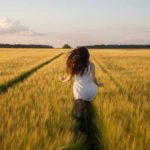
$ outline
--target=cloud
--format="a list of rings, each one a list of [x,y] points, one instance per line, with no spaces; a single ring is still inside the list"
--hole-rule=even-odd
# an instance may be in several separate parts
[[[40,33],[33,31],[28,27],[23,25],[18,21],[7,18],[3,18],[1,19],[0,20],[0,34],[10,34],[8,35],[12,34],[16,34],[28,36],[41,36],[45,34],[41,33]]]

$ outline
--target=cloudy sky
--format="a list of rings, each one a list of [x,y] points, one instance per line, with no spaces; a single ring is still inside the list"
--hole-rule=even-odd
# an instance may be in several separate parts
[[[150,44],[150,0],[1,0],[0,7],[0,43],[21,43],[44,44],[50,44],[56,47],[61,47],[64,43],[68,43],[73,46],[81,45],[94,44]]]

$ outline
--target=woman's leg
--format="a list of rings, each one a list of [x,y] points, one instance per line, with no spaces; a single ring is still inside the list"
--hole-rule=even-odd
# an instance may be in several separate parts
[[[90,107],[90,102],[88,101],[83,101],[83,108],[84,110],[88,109],[89,105]]]
[[[86,101],[82,99],[79,99],[75,100],[75,103],[77,112],[77,116],[81,116],[83,113],[86,114],[87,114],[87,109],[89,108],[90,104],[90,102],[88,101]]]
[[[75,100],[75,101],[77,113],[77,117],[81,117],[82,114],[84,110],[84,100],[80,99],[79,99]]]
[[[85,101],[84,99],[83,103],[83,107],[82,110],[84,119],[85,121],[85,125],[87,125],[88,121],[88,116],[89,112],[88,114],[89,111],[89,107],[91,103],[89,101]]]

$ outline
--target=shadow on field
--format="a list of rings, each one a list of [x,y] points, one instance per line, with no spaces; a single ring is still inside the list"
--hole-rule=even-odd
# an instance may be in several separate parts
[[[74,103],[74,106],[72,112],[73,119],[75,119],[75,125],[73,130],[74,134],[74,138],[70,144],[70,145],[71,146],[66,149],[77,150],[103,150],[107,149],[105,147],[104,139],[102,135],[101,126],[102,126],[100,120],[99,122],[99,118],[96,113],[96,109],[92,103],[88,106],[88,107],[87,111],[83,113],[81,119],[77,119],[75,116],[76,109],[76,105]]]

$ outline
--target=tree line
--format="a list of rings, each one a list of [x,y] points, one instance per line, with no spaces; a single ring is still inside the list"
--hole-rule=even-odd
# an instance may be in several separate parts
[[[0,48],[53,48],[53,46],[47,45],[43,45],[29,44],[0,44]]]
[[[101,45],[87,45],[83,46],[86,47],[90,49],[118,49],[122,48],[131,49],[141,49],[141,48],[145,49],[148,48],[146,49],[150,48],[150,45],[118,45],[116,44],[112,45],[107,45],[103,44]],[[51,45],[45,45],[29,44],[0,44],[0,48],[55,48]],[[64,44],[62,47],[62,48],[67,49],[73,48],[68,44]],[[82,46],[78,46],[76,47],[80,47]]]
[[[137,49],[140,48],[138,49],[144,48],[142,49],[149,48],[150,48],[150,45],[116,45],[118,44],[114,45],[108,45],[102,44],[104,45],[89,45],[83,46],[91,49],[115,49],[113,48],[117,49],[118,47],[118,49],[122,48],[126,48],[129,49],[127,48],[131,49],[129,48],[133,49]]]
[[[55,48],[51,45],[45,45],[31,44],[1,44],[0,42],[0,48]],[[65,44],[61,47],[67,49],[73,48],[68,44]]]

